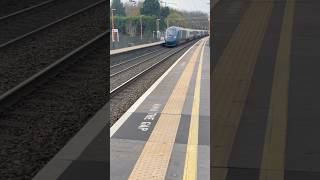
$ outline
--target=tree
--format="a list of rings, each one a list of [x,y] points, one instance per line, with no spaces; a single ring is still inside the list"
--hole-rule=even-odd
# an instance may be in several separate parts
[[[160,9],[160,4],[158,0],[145,0],[143,4],[143,6],[140,11],[140,12],[142,15],[153,16],[159,17]]]
[[[160,17],[161,19],[165,19],[170,13],[170,11],[169,7],[162,7],[160,10]]]
[[[142,7],[142,2],[138,2],[134,4],[136,5],[134,5],[130,2],[128,2],[124,4],[126,16],[139,16],[140,14],[140,10]]]
[[[208,29],[208,23],[209,25],[208,19],[209,15],[200,11],[194,11],[190,12],[186,11],[181,11],[182,14],[187,20],[190,24],[190,28],[199,29]]]
[[[182,15],[182,13],[175,10],[171,10],[170,14],[168,15],[166,19],[169,23],[170,26],[174,26],[185,27],[185,28],[189,27],[189,23],[186,18]]]
[[[120,16],[125,16],[125,9],[122,2],[120,1],[122,0],[112,0],[112,4],[111,7],[112,9],[116,9],[115,12],[115,14],[113,15]]]

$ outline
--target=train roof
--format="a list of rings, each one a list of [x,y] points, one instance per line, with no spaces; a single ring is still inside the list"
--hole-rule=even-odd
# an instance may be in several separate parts
[[[195,29],[186,28],[175,26],[171,26],[168,28],[167,29],[171,28],[175,28],[181,30],[194,31],[207,31],[209,30]]]

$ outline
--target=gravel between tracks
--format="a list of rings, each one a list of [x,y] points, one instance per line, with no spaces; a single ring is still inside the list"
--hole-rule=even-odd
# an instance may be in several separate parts
[[[82,54],[80,59],[76,64],[72,65],[57,76],[53,78],[14,105],[9,109],[1,113],[0,128],[6,131],[0,131],[0,180],[11,179],[18,180],[31,179],[65,144],[87,121],[91,117],[106,103],[105,92],[108,83],[107,76],[108,61],[105,60],[108,55],[106,50],[108,41],[106,37],[103,44],[101,43],[94,48],[90,48],[90,53]]]
[[[0,94],[2,94],[27,78],[36,73],[74,49],[78,47],[102,32],[106,30],[106,11],[105,6],[101,5],[90,10],[85,13],[74,17],[67,21],[33,36],[29,37],[10,46],[0,49]]]
[[[160,64],[157,68],[152,71],[150,71],[141,78],[137,80],[137,81],[130,85],[123,91],[118,94],[111,99],[110,100],[110,127],[122,116],[139,97],[158,79],[176,60],[195,42],[191,42],[188,46],[188,47],[174,55],[167,60],[163,63]]]

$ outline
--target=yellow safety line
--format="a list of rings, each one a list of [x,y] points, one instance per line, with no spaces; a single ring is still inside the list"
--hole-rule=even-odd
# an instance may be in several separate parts
[[[202,46],[203,45],[199,44],[192,56],[178,81],[163,110],[148,140],[145,145],[143,150],[138,159],[130,175],[129,180],[158,180],[165,179],[166,173],[171,155],[177,132],[181,117],[182,110],[186,97],[192,74],[194,67],[198,60],[197,57]]]
[[[184,168],[183,180],[196,180],[197,178],[197,166],[198,144],[198,140],[199,120],[200,98],[200,94],[202,67],[203,56],[205,45],[207,40],[206,40],[203,45],[201,53],[201,58],[199,64],[196,80],[192,110],[188,140],[187,149]]]
[[[260,180],[283,180],[284,178],[285,153],[286,139],[287,123],[288,101],[289,75],[290,77],[290,56],[292,33],[293,22],[294,12],[294,0],[292,0],[286,3],[285,12],[283,19],[283,21],[280,39],[277,56],[275,67],[271,96],[267,125],[264,144],[263,155],[261,165],[260,176]]]

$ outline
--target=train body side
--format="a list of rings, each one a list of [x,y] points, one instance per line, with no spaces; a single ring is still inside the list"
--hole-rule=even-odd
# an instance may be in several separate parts
[[[166,31],[165,38],[165,46],[176,46],[187,41],[189,41],[197,39],[205,36],[208,35],[208,31],[206,30],[202,30],[190,29],[172,26],[173,27],[169,27]]]

